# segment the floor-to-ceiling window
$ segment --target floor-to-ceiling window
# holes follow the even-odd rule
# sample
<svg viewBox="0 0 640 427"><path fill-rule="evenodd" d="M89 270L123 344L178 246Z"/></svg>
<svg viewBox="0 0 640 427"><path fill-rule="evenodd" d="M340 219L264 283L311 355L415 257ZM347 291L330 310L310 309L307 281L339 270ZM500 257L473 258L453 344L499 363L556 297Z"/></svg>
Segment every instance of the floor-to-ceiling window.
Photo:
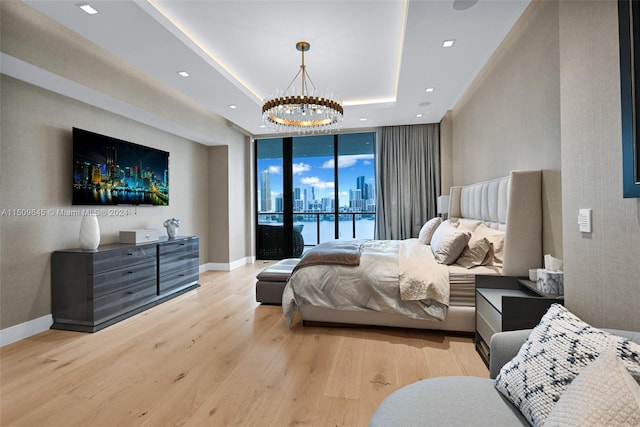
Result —
<svg viewBox="0 0 640 427"><path fill-rule="evenodd" d="M258 255L268 253L281 253L261 246L268 244L282 244L283 257L295 255L298 233L303 237L305 247L313 246L324 241L335 239L373 239L375 218L375 199L374 150L375 132L335 135L323 135L262 139L256 141L256 162L258 222ZM283 227L277 232L283 236L281 242L269 243L260 238L261 230L273 231L275 227ZM287 246L295 252L289 253Z"/></svg>

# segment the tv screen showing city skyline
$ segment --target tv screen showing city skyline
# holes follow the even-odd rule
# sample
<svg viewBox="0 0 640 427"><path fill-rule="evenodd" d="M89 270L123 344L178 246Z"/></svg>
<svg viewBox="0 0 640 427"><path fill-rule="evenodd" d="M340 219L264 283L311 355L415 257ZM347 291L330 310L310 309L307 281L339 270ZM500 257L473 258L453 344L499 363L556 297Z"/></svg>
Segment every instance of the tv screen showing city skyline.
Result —
<svg viewBox="0 0 640 427"><path fill-rule="evenodd" d="M141 205L169 205L169 153L164 151L73 127L73 191L72 204L77 205L116 205L120 204Z"/></svg>

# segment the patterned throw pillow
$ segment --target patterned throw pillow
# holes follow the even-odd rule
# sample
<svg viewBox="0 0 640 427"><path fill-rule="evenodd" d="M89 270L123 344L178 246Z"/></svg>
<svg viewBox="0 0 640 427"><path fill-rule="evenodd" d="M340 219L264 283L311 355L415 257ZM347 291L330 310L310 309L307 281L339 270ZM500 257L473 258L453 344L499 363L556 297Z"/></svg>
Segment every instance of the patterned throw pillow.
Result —
<svg viewBox="0 0 640 427"><path fill-rule="evenodd" d="M594 328L584 322L561 305L553 304L527 339L515 357L502 368L496 380L496 388L515 405L533 426L541 426L564 391L583 368L596 360L600 353L608 349L613 349L625 367L637 381L640 381L640 345L629 340Z"/></svg>
<svg viewBox="0 0 640 427"><path fill-rule="evenodd" d="M544 427L591 427L608 425L623 426L640 426L640 386L632 377L618 358L613 350L606 350L593 363L583 369L567 388L553 408L545 422Z"/></svg>

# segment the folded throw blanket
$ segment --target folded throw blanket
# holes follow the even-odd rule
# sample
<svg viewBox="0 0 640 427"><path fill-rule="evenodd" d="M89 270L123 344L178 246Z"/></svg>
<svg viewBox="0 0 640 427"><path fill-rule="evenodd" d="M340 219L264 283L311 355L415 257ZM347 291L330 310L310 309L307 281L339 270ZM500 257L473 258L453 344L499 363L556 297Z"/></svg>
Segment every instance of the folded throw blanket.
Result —
<svg viewBox="0 0 640 427"><path fill-rule="evenodd" d="M340 239L321 243L308 251L303 255L300 261L296 266L294 270L295 271L306 266L326 264L333 264L351 266L356 266L360 264L360 259L363 245L361 241L357 240L341 241Z"/></svg>

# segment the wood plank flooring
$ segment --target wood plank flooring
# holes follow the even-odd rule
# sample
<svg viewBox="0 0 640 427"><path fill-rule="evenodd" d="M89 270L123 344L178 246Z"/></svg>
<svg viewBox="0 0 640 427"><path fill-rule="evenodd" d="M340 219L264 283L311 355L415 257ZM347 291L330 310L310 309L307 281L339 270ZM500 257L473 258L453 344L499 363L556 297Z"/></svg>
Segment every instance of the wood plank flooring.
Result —
<svg viewBox="0 0 640 427"><path fill-rule="evenodd" d="M382 328L345 328L303 327L299 319L291 329L285 324L280 306L261 306L255 302L255 276L268 263L258 262L229 272L208 272L201 275L201 287L94 334L50 330L0 349L0 425L5 426L305 426L365 426L381 401L397 388L424 378L447 375L488 376L488 371L475 350L472 338L436 332Z"/></svg>

